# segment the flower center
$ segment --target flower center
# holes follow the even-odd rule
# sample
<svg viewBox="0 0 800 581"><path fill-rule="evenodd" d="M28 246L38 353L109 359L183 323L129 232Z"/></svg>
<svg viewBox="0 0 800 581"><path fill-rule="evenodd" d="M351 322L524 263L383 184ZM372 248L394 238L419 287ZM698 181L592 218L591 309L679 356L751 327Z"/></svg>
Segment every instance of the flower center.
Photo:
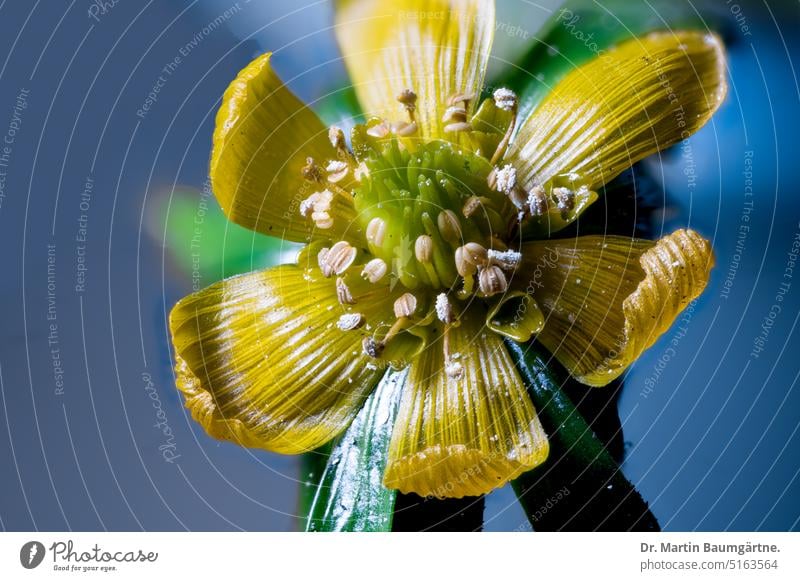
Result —
<svg viewBox="0 0 800 581"><path fill-rule="evenodd" d="M509 90L498 90L470 120L468 113L471 96L455 95L447 101L443 117L444 131L452 140L423 140L417 136L416 95L408 89L397 96L408 120L392 125L377 117L352 129L350 151L341 129L331 127L330 138L339 155L323 167L310 157L302 171L305 178L323 187L301 203L300 212L321 229L346 229L347 238L325 247L319 241L308 246L306 261L328 278L335 278L336 294L345 311L337 325L343 332L366 331L362 346L368 355L393 361L405 360L418 353L433 334L441 334L447 374L457 380L464 373L457 354L450 353L449 332L467 308L485 317L488 328L518 340L527 340L544 322L533 298L523 292L509 292L509 283L522 258L519 249L519 223L526 217L550 210L556 191L547 196L541 191L523 192L517 185L514 167L499 163L508 145L516 117L516 96ZM395 297L392 320L369 320L363 301L375 296L375 285ZM566 208L571 202L569 190L561 193Z"/></svg>

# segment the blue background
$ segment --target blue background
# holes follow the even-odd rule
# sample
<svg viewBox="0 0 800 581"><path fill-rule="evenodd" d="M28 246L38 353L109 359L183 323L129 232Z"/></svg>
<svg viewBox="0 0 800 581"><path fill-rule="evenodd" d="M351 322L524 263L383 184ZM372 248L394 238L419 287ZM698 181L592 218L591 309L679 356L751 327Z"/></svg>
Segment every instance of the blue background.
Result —
<svg viewBox="0 0 800 581"><path fill-rule="evenodd" d="M1 2L0 8L0 133L7 134L21 90L28 91L8 157L0 216L2 267L0 278L0 525L4 530L290 530L297 527L298 462L294 458L247 450L210 440L186 414L173 383L165 321L168 308L191 289L191 280L172 262L153 218L157 204L177 186L203 187L215 111L225 86L256 53L275 50L275 66L300 96L311 101L346 83L332 33L332 8L328 2L119 0L102 13L90 1ZM796 272L759 358L751 356L752 345L775 300L793 240L800 230L798 148L800 93L795 65L800 8L791 0L694 3L715 26L723 22L729 47L731 91L720 112L691 142L691 161L679 150L646 164L662 180L670 202L656 228L669 231L687 223L713 240L718 265L683 334L675 326L631 370L619 405L628 453L624 468L667 530L797 530L800 517L800 399L797 325L800 314L800 269ZM500 0L497 21L519 24L528 37L497 32L497 54L509 58L521 51L558 2L534 4ZM526 520L508 488L488 497L486 519L489 530L524 530ZM749 230L740 253L735 249L746 196L745 159L751 155L753 191ZM136 116L165 66L190 45L191 49L166 79L151 110ZM86 214L86 289L76 292L80 214ZM56 394L52 347L58 347L64 382L63 394ZM173 433L170 463L159 448L166 441L156 422L165 421ZM48 304L48 245L54 245L55 272ZM732 263L738 264L727 299L722 288ZM88 176L93 184L88 206L80 207ZM738 13L752 32L746 36L734 19ZM47 342L54 322L58 344ZM147 373L155 389L147 391Z"/></svg>

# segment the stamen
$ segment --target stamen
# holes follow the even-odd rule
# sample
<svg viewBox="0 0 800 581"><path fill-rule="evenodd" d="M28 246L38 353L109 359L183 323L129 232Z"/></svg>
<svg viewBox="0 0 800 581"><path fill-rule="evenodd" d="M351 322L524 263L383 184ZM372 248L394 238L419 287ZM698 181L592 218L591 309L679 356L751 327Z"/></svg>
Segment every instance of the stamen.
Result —
<svg viewBox="0 0 800 581"><path fill-rule="evenodd" d="M338 302L343 305L351 305L356 303L349 288L345 282L340 276L336 280L336 291Z"/></svg>
<svg viewBox="0 0 800 581"><path fill-rule="evenodd" d="M437 225L443 239L454 247L458 246L463 241L461 226L459 221L456 215L453 211L448 209L439 213L437 217Z"/></svg>
<svg viewBox="0 0 800 581"><path fill-rule="evenodd" d="M373 358L379 358L384 349L385 343L376 341L373 337L365 337L362 341L362 346L364 353Z"/></svg>
<svg viewBox="0 0 800 581"><path fill-rule="evenodd" d="M433 251L433 242L431 237L427 235L420 235L415 242L415 258L421 263L430 263Z"/></svg>
<svg viewBox="0 0 800 581"><path fill-rule="evenodd" d="M467 218L471 217L483 206L491 207L491 200L488 198L480 196L472 196L467 199L462 208L462 214Z"/></svg>
<svg viewBox="0 0 800 581"><path fill-rule="evenodd" d="M332 145L336 150L346 149L346 141L344 133L342 129L334 125L329 128L329 138Z"/></svg>
<svg viewBox="0 0 800 581"><path fill-rule="evenodd" d="M388 136L391 132L391 128L386 121L382 121L382 122L371 127L366 131L367 135L376 138L384 138Z"/></svg>
<svg viewBox="0 0 800 581"><path fill-rule="evenodd" d="M443 130L448 133L455 132L468 132L472 131L472 126L468 121L467 114L470 102L475 96L470 94L457 93L451 96L447 102L448 107L443 115L442 122L446 124Z"/></svg>
<svg viewBox="0 0 800 581"><path fill-rule="evenodd" d="M449 325L453 323L454 319L452 307L448 297L446 293L440 293L436 298L435 305L435 309L438 319L442 322Z"/></svg>
<svg viewBox="0 0 800 581"><path fill-rule="evenodd" d="M463 258L475 266L486 266L488 254L486 248L479 244L474 242L469 242L463 246Z"/></svg>
<svg viewBox="0 0 800 581"><path fill-rule="evenodd" d="M509 125L503 138L498 145L490 161L492 165L496 165L505 153L516 125L518 110L518 99L515 93L509 89L505 88L500 88L495 91L493 95L496 106L502 110L511 112L512 116Z"/></svg>
<svg viewBox="0 0 800 581"><path fill-rule="evenodd" d="M365 318L363 314L359 313L348 313L341 316L337 322L337 326L340 330L345 331L353 330L361 327L365 322Z"/></svg>
<svg viewBox="0 0 800 581"><path fill-rule="evenodd" d="M456 122L444 126L444 131L447 133L468 132L472 132L472 127L470 123L466 122Z"/></svg>
<svg viewBox="0 0 800 581"><path fill-rule="evenodd" d="M360 275L371 283L376 283L387 273L388 268L385 262L381 258L376 258L369 261L364 267Z"/></svg>
<svg viewBox="0 0 800 581"><path fill-rule="evenodd" d="M394 315L399 318L404 317L410 317L416 311L418 304L416 297L410 293L405 293L394 302Z"/></svg>
<svg viewBox="0 0 800 581"><path fill-rule="evenodd" d="M489 297L506 291L508 287L507 280L502 270L498 266L492 265L480 269L479 274L479 289L484 296Z"/></svg>
<svg viewBox="0 0 800 581"><path fill-rule="evenodd" d="M541 216L546 214L549 210L549 203L543 186L536 184L529 192L527 201L528 209L532 217L533 216Z"/></svg>
<svg viewBox="0 0 800 581"><path fill-rule="evenodd" d="M396 100L402 104L409 115L411 122L415 120L414 113L415 115L417 96L413 90L407 88L402 90L396 97Z"/></svg>
<svg viewBox="0 0 800 581"><path fill-rule="evenodd" d="M394 128L395 133L399 136L403 137L407 137L416 134L418 130L418 124L414 121L409 122L405 122L397 123Z"/></svg>
<svg viewBox="0 0 800 581"><path fill-rule="evenodd" d="M386 222L383 219L375 217L369 222L366 229L366 238L369 243L377 247L383 247L384 239L387 228Z"/></svg>
<svg viewBox="0 0 800 581"><path fill-rule="evenodd" d="M339 241L329 249L322 249L318 257L320 264L321 271L325 277L329 277L334 274L339 275L343 274L355 260L358 251L346 241Z"/></svg>
<svg viewBox="0 0 800 581"><path fill-rule="evenodd" d="M477 271L477 267L470 261L466 259L466 252L464 247L460 247L455 250L454 258L455 256L455 264L458 274L464 278L470 277Z"/></svg>
<svg viewBox="0 0 800 581"><path fill-rule="evenodd" d="M516 169L510 164L506 164L503 168L499 169L495 172L495 185L496 190L505 194L510 194L516 185Z"/></svg>
<svg viewBox="0 0 800 581"><path fill-rule="evenodd" d="M350 167L346 162L337 160L330 160L326 168L326 172L328 173L327 178L329 182L336 183L345 178L349 171Z"/></svg>
<svg viewBox="0 0 800 581"><path fill-rule="evenodd" d="M306 157L306 164L301 169L301 174L306 180L319 183L323 181L322 169L316 163L312 157Z"/></svg>
<svg viewBox="0 0 800 581"><path fill-rule="evenodd" d="M501 269L508 270L515 270L521 261L522 256L519 252L512 250L499 251L492 249L488 249L488 264L500 267Z"/></svg>
<svg viewBox="0 0 800 581"><path fill-rule="evenodd" d="M557 187L553 189L553 194L557 202L557 207L563 216L569 213L575 206L575 193L567 187Z"/></svg>

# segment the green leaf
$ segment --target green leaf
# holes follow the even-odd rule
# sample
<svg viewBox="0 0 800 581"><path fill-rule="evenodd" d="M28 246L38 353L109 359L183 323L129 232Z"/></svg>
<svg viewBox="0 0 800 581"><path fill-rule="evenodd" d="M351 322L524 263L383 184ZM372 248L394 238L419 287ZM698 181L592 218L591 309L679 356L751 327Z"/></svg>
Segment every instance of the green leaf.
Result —
<svg viewBox="0 0 800 581"><path fill-rule="evenodd" d="M550 438L550 456L545 463L515 480L513 487L533 527L540 531L556 530L655 531L660 530L656 519L641 496L626 478L619 467L569 399L561 390L558 383L548 367L547 358L536 344L522 345L506 339L506 345L527 387L541 421Z"/></svg>
<svg viewBox="0 0 800 581"><path fill-rule="evenodd" d="M408 373L406 369L402 371L388 371L366 402L346 432L334 446L319 484L308 515L306 531L391 531L396 492L383 486L383 475L387 460L389 441L399 405L401 392Z"/></svg>
<svg viewBox="0 0 800 581"><path fill-rule="evenodd" d="M148 228L154 239L164 243L174 264L182 271L183 275L191 278L193 289L197 290L226 277L291 261L301 245L256 233L229 221L208 189L202 191L188 187L174 189L171 195L156 197L155 212L150 216Z"/></svg>
<svg viewBox="0 0 800 581"><path fill-rule="evenodd" d="M569 0L554 11L553 15L531 41L532 45L516 66L509 66L490 84L512 88L520 98L519 119L524 120L537 104L565 74L584 63L603 54L605 50L623 41L656 30L687 28L705 30L708 25L696 13L691 3L681 0L652 6L646 2L633 2L629 0Z"/></svg>

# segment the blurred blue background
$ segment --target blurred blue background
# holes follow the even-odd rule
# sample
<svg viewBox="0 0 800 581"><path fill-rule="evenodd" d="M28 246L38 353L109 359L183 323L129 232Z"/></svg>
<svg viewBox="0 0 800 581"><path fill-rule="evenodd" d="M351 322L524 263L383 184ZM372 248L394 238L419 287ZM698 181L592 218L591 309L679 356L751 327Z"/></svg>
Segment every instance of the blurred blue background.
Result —
<svg viewBox="0 0 800 581"><path fill-rule="evenodd" d="M296 507L300 475L297 459L240 448L210 440L187 415L174 387L164 315L179 297L212 281L205 270L195 281L179 259L182 232L163 227L166 210L201 212L213 202L204 190L214 114L226 85L254 55L272 49L276 68L302 98L314 102L347 83L332 33L332 7L329 2L238 0L110 2L39 0L0 3L0 127L7 148L0 151L0 236L3 269L0 278L0 527L6 530L291 530L297 528ZM666 232L688 224L713 240L718 262L708 289L684 318L631 369L619 405L627 451L624 468L666 530L797 530L800 517L800 396L797 322L800 315L800 269L785 271L793 243L800 234L798 135L800 131L800 89L795 68L800 7L796 1L718 0L692 4L711 28L722 30L729 49L731 91L720 112L691 142L690 155L679 149L644 164L663 184L669 204L653 226ZM500 0L497 21L510 24L497 32L493 73L535 41L537 28L560 3ZM509 488L488 497L486 518L488 530L521 530L526 521ZM675 3L650 2L655 11ZM757 338L764 338L761 352L753 352Z"/></svg>

